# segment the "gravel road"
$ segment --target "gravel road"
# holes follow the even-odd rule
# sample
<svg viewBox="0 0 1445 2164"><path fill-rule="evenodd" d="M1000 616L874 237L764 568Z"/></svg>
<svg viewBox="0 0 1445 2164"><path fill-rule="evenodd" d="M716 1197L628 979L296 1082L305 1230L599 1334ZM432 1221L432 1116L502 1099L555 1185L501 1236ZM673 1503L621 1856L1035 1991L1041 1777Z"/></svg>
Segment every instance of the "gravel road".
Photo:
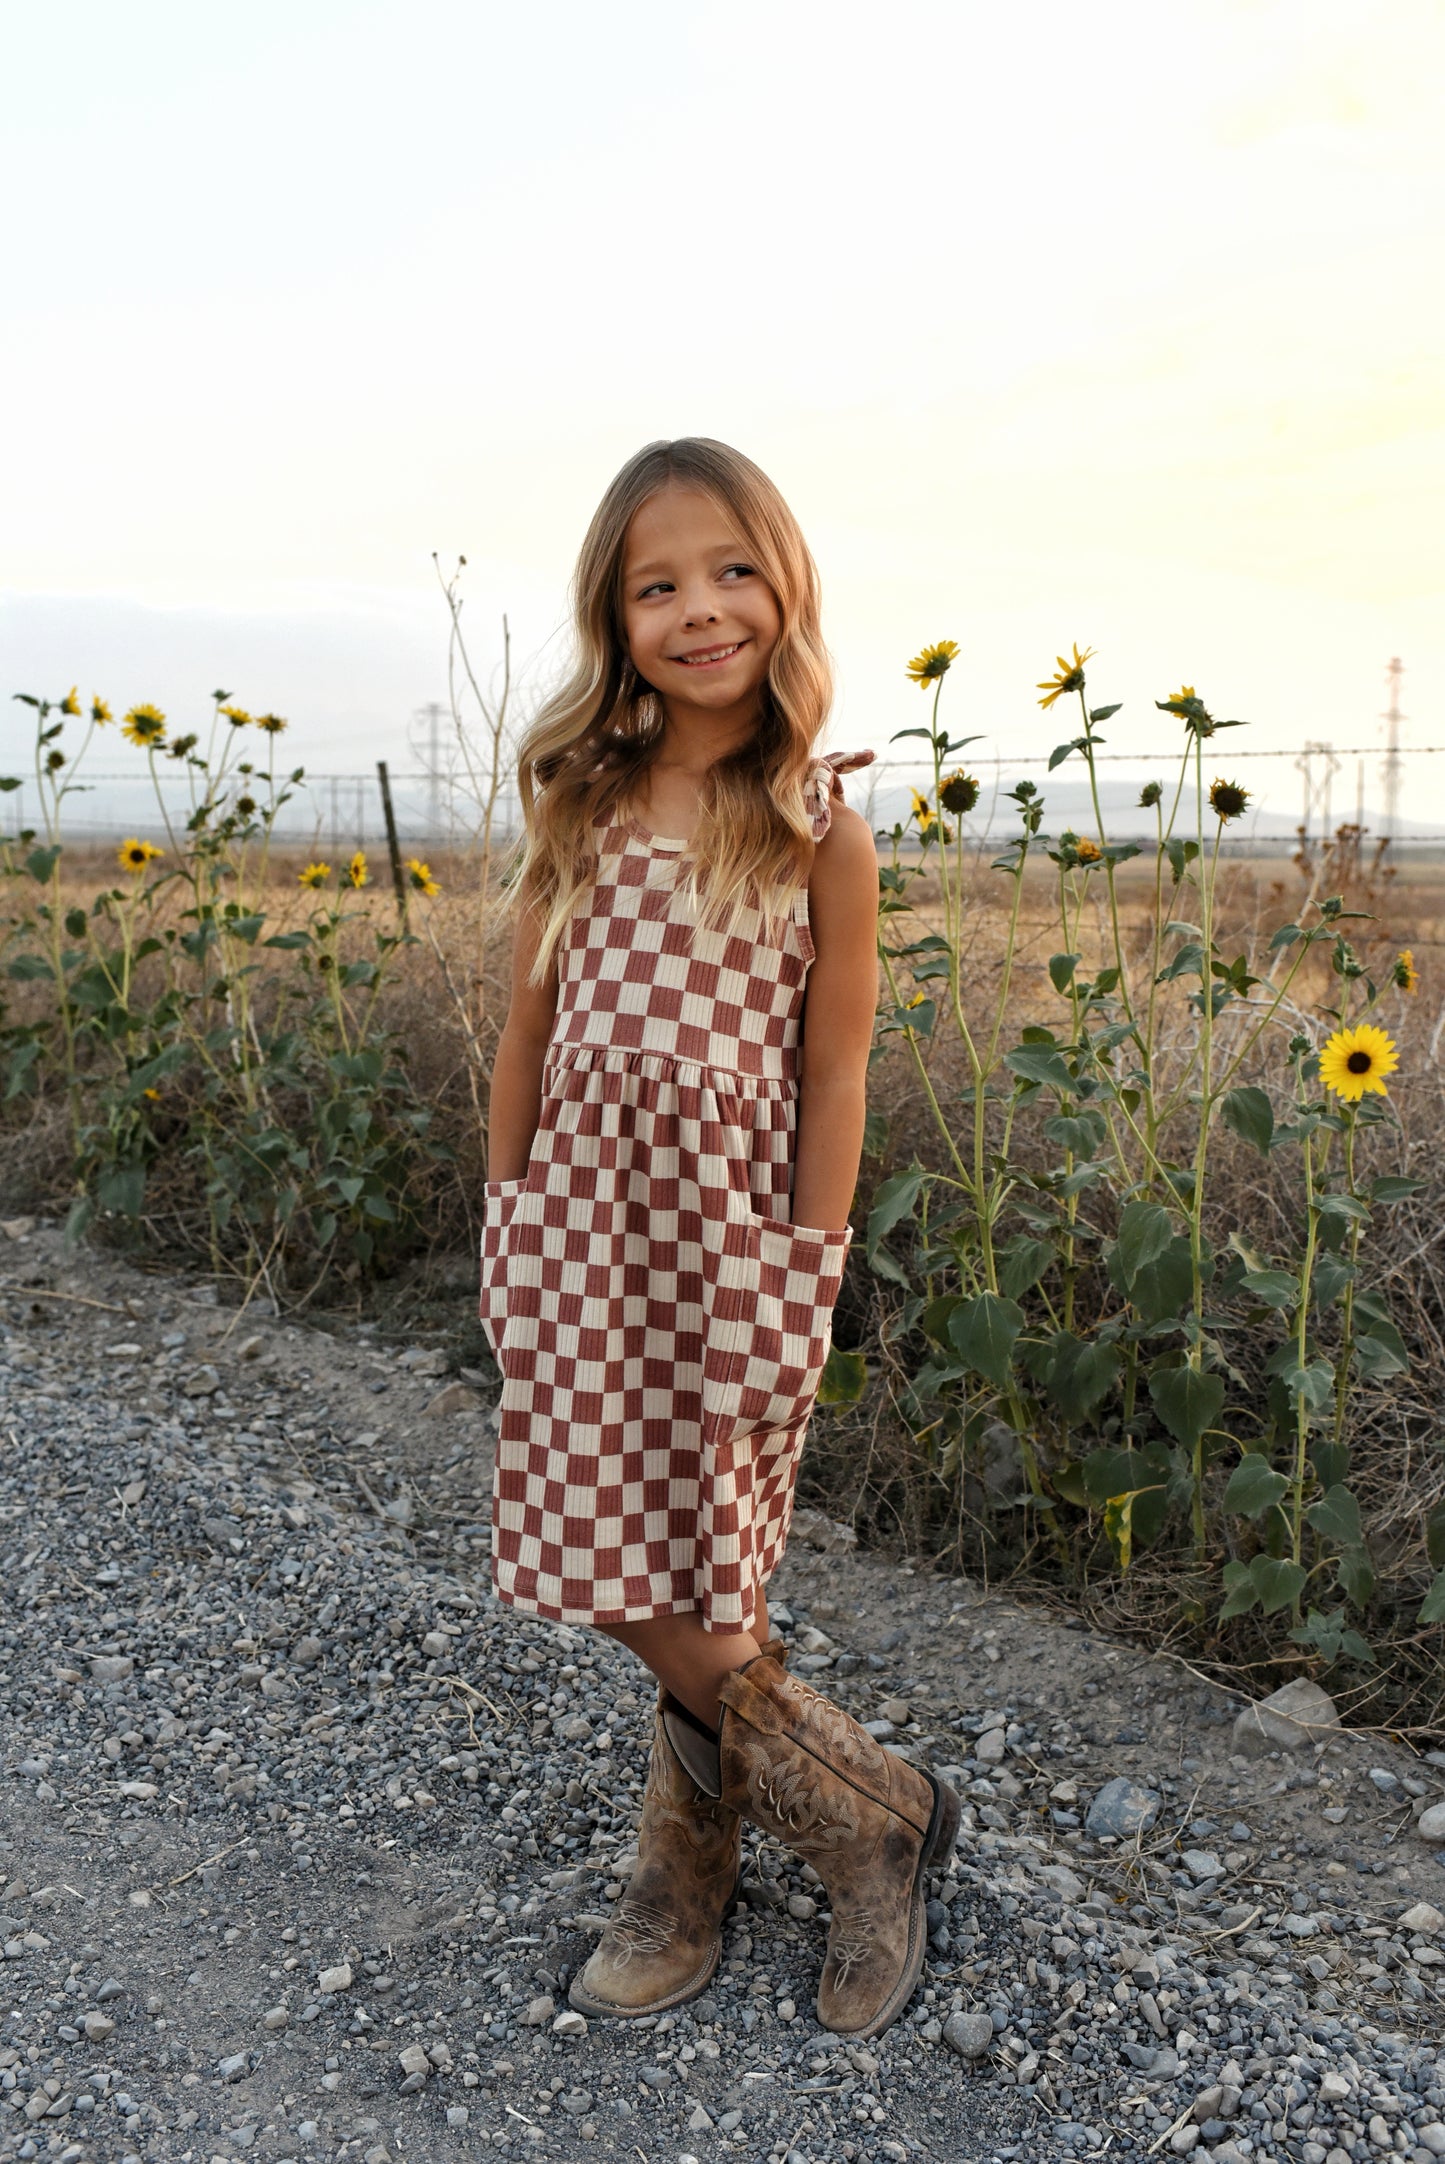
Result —
<svg viewBox="0 0 1445 2164"><path fill-rule="evenodd" d="M650 2024L589 2026L566 2007L566 1986L627 1878L651 1701L643 1672L605 1639L514 1615L488 1591L491 1380L430 1347L297 1327L219 1305L214 1287L63 1249L55 1227L15 1220L0 1230L0 1682L0 1930L6 1967L0 2050L0 2157L208 2164L213 2159L471 2160L481 2153L651 2163L1173 2156L1318 2164L1444 2157L1445 1758L1345 1730L1278 1750L1236 1732L1241 1707L1173 1661L1110 1645L1016 1600L858 1555L828 1523L802 1511L774 1590L795 1666L965 1793L964 1827L952 1866L931 1885L932 1963L908 2016L866 2048L819 2031L811 2009L826 1925L818 1882L786 1852L754 1846L718 1978L705 1999Z"/></svg>

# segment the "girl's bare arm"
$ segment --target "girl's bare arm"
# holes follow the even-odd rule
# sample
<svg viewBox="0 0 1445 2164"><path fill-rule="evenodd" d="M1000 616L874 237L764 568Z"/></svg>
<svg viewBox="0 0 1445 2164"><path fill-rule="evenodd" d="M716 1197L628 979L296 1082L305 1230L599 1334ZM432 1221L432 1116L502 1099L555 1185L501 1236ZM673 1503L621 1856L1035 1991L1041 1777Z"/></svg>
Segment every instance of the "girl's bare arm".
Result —
<svg viewBox="0 0 1445 2164"><path fill-rule="evenodd" d="M856 1184L864 1130L867 1061L872 1037L878 990L877 938L878 874L876 850L868 823L852 808L835 804L831 825L816 852L809 889L809 913L816 956L808 975L802 1027L803 1045L792 1215L793 1223L839 1230L846 1224Z"/></svg>
<svg viewBox="0 0 1445 2164"><path fill-rule="evenodd" d="M540 925L534 905L524 896L518 903L509 1010L495 1053L490 1100L488 1177L497 1181L524 1177L540 1113L544 1057L556 1014L558 985L555 961L541 986L531 986L525 981L537 948Z"/></svg>

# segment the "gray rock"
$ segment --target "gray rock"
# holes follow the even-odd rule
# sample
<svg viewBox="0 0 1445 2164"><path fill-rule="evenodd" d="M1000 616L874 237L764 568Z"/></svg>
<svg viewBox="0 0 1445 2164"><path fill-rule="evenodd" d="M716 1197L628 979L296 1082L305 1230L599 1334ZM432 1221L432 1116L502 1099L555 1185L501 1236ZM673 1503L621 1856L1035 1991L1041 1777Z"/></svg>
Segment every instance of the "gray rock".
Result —
<svg viewBox="0 0 1445 2164"><path fill-rule="evenodd" d="M1191 1849L1183 1852L1181 1860L1185 1869L1197 1880L1207 1880L1224 1875L1224 1866L1217 1855L1211 1851Z"/></svg>
<svg viewBox="0 0 1445 2164"><path fill-rule="evenodd" d="M92 1680L101 1685L129 1679L134 1671L134 1660L131 1656L111 1655L92 1656L89 1664Z"/></svg>
<svg viewBox="0 0 1445 2164"><path fill-rule="evenodd" d="M1235 1720L1231 1746L1237 1755L1256 1757L1277 1749L1295 1750L1326 1739L1341 1726L1333 1699L1317 1683L1298 1677L1255 1705L1246 1708Z"/></svg>
<svg viewBox="0 0 1445 2164"><path fill-rule="evenodd" d="M811 1547L826 1553L847 1553L858 1546L857 1532L850 1526L829 1519L824 1513L809 1507L794 1509L791 1521L791 1535Z"/></svg>
<svg viewBox="0 0 1445 2164"><path fill-rule="evenodd" d="M973 2061L983 2057L992 2047L995 2037L992 2019L987 2013L958 2011L951 2014L943 2024L943 2040L962 2058Z"/></svg>
<svg viewBox="0 0 1445 2164"><path fill-rule="evenodd" d="M974 1754L980 1764L997 1766L1002 1763L1006 1753L1006 1739L1003 1729L994 1728L980 1735L976 1743Z"/></svg>
<svg viewBox="0 0 1445 2164"><path fill-rule="evenodd" d="M1438 1936L1445 1932L1445 1913L1431 1903L1423 1901L1416 1903L1402 1914L1399 1920L1400 1927L1413 1933L1429 1936Z"/></svg>
<svg viewBox="0 0 1445 2164"><path fill-rule="evenodd" d="M182 1395L192 1399L210 1396L218 1392L221 1379L218 1371L213 1364L203 1363L192 1370L181 1385Z"/></svg>
<svg viewBox="0 0 1445 2164"><path fill-rule="evenodd" d="M1445 1801L1426 1810L1416 1822L1414 1831L1423 1839L1429 1841L1445 1841Z"/></svg>
<svg viewBox="0 0 1445 2164"><path fill-rule="evenodd" d="M417 2042L403 2048L398 2056L398 2062L404 2075L410 2078L418 2078L423 2084L434 2070L425 2048Z"/></svg>
<svg viewBox="0 0 1445 2164"><path fill-rule="evenodd" d="M1104 1835L1126 1838L1151 1827L1161 1807L1160 1794L1119 1775L1110 1781L1096 1794L1085 1818L1085 1830L1096 1837Z"/></svg>
<svg viewBox="0 0 1445 2164"><path fill-rule="evenodd" d="M438 1418L481 1409L482 1401L477 1392L460 1382L454 1381L437 1393L423 1408L424 1415Z"/></svg>

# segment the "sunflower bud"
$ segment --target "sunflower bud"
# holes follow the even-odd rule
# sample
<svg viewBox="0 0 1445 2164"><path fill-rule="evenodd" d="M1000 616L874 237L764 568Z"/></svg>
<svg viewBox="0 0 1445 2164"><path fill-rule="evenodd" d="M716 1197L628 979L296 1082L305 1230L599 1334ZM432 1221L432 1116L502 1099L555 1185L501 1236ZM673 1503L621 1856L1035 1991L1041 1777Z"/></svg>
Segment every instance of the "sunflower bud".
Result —
<svg viewBox="0 0 1445 2164"><path fill-rule="evenodd" d="M974 810L979 800L980 785L977 779L961 772L948 776L942 783L939 791L940 801L946 810L959 814L968 814Z"/></svg>

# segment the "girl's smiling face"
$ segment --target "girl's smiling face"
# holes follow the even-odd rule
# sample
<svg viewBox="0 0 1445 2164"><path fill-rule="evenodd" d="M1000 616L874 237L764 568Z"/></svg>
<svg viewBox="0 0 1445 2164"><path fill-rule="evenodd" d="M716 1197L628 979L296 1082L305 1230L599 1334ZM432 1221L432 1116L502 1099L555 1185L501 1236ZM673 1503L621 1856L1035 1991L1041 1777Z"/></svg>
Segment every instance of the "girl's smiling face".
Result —
<svg viewBox="0 0 1445 2164"><path fill-rule="evenodd" d="M633 516L628 531L623 568L622 616L629 651L637 673L672 705L704 709L713 719L752 717L782 626L776 597L750 559L728 515L709 495L671 484L650 497Z"/></svg>

